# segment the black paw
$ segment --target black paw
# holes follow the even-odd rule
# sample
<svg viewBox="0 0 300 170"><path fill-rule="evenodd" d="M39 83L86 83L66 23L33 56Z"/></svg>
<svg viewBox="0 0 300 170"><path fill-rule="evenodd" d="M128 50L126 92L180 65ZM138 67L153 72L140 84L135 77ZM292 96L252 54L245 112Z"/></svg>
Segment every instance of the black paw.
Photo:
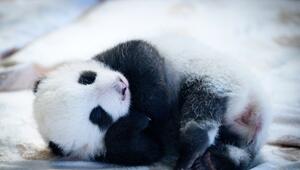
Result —
<svg viewBox="0 0 300 170"><path fill-rule="evenodd" d="M203 156L196 159L193 164L190 170L244 170L244 168L236 166L235 165L231 160L218 153L213 152L209 149Z"/></svg>
<svg viewBox="0 0 300 170"><path fill-rule="evenodd" d="M193 166L195 160L203 155L209 146L207 131L202 129L196 124L192 122L192 123L187 124L185 128L181 130L180 139L180 155L175 168L177 170L187 170Z"/></svg>
<svg viewBox="0 0 300 170"><path fill-rule="evenodd" d="M135 125L137 130L141 131L147 128L151 120L150 118L143 113L132 113L129 115L136 124Z"/></svg>

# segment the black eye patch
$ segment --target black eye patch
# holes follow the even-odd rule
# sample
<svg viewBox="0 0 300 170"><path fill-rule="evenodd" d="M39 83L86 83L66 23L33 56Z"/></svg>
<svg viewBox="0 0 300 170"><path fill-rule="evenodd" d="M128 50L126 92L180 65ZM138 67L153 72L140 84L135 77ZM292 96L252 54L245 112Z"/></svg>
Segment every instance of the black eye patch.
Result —
<svg viewBox="0 0 300 170"><path fill-rule="evenodd" d="M83 71L80 75L79 80L78 78L78 83L85 85L87 85L91 84L95 81L97 74L96 72L90 71Z"/></svg>
<svg viewBox="0 0 300 170"><path fill-rule="evenodd" d="M96 107L91 111L89 119L92 123L98 125L101 130L104 130L108 128L113 122L113 120L111 116L105 111L103 109L101 106L98 106Z"/></svg>
<svg viewBox="0 0 300 170"><path fill-rule="evenodd" d="M64 156L63 151L63 149L57 145L57 144L51 141L50 140L48 147L49 145L49 147L55 155L60 156Z"/></svg>

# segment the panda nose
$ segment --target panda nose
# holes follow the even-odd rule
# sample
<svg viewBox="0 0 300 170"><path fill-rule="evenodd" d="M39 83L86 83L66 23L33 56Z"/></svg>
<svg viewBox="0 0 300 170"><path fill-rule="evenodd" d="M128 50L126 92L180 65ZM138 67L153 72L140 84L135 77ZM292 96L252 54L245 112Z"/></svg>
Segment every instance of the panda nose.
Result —
<svg viewBox="0 0 300 170"><path fill-rule="evenodd" d="M128 88L129 85L128 80L123 76L119 76L118 79L121 83L124 83Z"/></svg>
<svg viewBox="0 0 300 170"><path fill-rule="evenodd" d="M118 93L119 92L124 98L126 94L126 92L127 88L128 90L128 84L127 80L124 80L124 78L120 78L122 77L118 78L117 82L115 87Z"/></svg>

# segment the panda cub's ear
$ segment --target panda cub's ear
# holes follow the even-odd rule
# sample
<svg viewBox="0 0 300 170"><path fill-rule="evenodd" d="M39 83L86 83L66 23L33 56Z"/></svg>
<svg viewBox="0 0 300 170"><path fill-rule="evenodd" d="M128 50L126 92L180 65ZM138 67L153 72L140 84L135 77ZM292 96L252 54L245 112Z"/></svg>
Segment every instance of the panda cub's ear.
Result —
<svg viewBox="0 0 300 170"><path fill-rule="evenodd" d="M34 84L33 87L33 91L35 94L38 90L38 87L41 82L44 78L42 78L38 79Z"/></svg>

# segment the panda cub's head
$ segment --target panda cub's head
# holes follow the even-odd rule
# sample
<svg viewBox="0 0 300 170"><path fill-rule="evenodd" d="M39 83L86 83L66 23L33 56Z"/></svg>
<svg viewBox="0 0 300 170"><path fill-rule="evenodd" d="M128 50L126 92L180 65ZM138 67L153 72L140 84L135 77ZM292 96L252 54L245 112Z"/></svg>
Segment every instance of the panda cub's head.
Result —
<svg viewBox="0 0 300 170"><path fill-rule="evenodd" d="M50 73L36 85L35 90L36 97L34 101L34 113L38 126L38 128L42 136L56 154L68 156L76 158L87 159L94 157L97 154L105 153L104 138L105 133L109 126L119 118L127 114L129 109L130 99L129 85L127 80L121 73L114 71L107 67L102 63L90 60L88 61L66 64L58 68L54 71Z"/></svg>

